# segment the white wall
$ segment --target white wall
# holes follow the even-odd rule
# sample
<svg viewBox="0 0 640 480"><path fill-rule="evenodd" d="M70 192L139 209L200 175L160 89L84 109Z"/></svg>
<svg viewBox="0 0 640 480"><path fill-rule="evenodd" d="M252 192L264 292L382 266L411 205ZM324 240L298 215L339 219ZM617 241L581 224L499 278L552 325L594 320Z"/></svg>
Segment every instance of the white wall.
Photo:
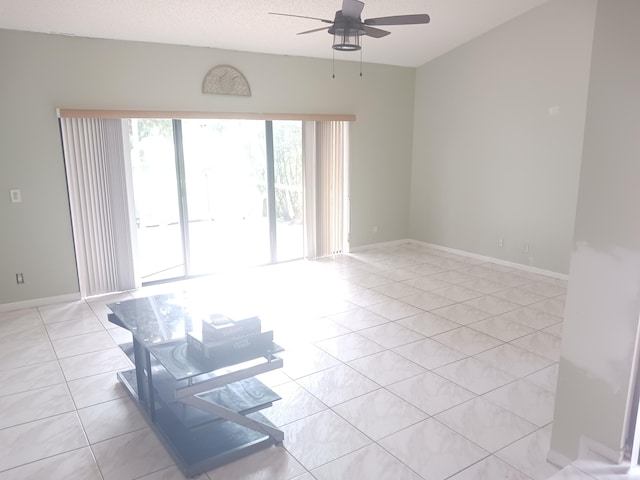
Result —
<svg viewBox="0 0 640 480"><path fill-rule="evenodd" d="M640 311L640 224L638 210L640 203L640 63L638 53L640 42L640 3L636 0L608 0L598 2L594 39L583 156L565 317L561 359L551 447L553 453L572 459L578 455L582 440L596 441L612 459L620 455L626 436L628 407L633 375L634 351Z"/></svg>
<svg viewBox="0 0 640 480"><path fill-rule="evenodd" d="M351 246L408 238L409 184L413 122L414 69L365 64L362 79L357 62L337 62L335 79L331 78L331 61L302 58L253 54L203 48L77 38L0 30L0 218L2 222L0 241L0 305L78 292L62 155L55 108L70 108L189 110L233 112L328 113L351 113L358 117L351 130ZM249 98L203 95L200 86L208 70L218 64L230 64L242 71L250 83L253 95ZM24 203L9 204L10 188L22 188ZM26 285L16 286L15 275L18 271L24 273ZM372 233L372 225L378 225L378 233Z"/></svg>
<svg viewBox="0 0 640 480"><path fill-rule="evenodd" d="M553 0L427 64L417 70L411 195L410 236L414 239L567 274L573 231L584 123L595 6L595 0ZM549 108L558 107L558 115L549 115ZM504 248L498 248L499 238L504 238ZM529 244L529 253L524 253L525 244Z"/></svg>

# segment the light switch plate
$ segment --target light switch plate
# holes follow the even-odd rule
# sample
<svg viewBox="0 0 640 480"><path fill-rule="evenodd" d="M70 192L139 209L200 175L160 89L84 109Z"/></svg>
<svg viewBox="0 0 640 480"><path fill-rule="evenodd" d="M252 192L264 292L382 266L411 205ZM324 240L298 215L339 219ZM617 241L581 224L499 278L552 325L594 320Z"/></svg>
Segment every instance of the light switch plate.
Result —
<svg viewBox="0 0 640 480"><path fill-rule="evenodd" d="M21 203L22 201L21 190L17 189L11 189L10 192L11 203Z"/></svg>

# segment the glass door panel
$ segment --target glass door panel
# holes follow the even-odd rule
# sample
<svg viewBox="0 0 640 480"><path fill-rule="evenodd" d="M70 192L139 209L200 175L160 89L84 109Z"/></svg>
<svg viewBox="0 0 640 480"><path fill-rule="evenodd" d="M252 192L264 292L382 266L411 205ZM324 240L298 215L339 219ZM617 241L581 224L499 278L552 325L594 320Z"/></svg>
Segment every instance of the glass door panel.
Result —
<svg viewBox="0 0 640 480"><path fill-rule="evenodd" d="M276 235L276 261L280 262L295 259L303 258L304 232L304 203L302 165L302 123L298 121L273 121L274 177L275 191Z"/></svg>
<svg viewBox="0 0 640 480"><path fill-rule="evenodd" d="M265 124L261 121L239 120L182 120L182 129L189 236L190 274L196 275L220 271L225 269L266 264L270 261L266 174Z"/></svg>
<svg viewBox="0 0 640 480"><path fill-rule="evenodd" d="M131 119L129 123L133 188L136 213L139 272L143 283L180 277L185 275L182 239L181 235L173 132L171 120L159 119Z"/></svg>

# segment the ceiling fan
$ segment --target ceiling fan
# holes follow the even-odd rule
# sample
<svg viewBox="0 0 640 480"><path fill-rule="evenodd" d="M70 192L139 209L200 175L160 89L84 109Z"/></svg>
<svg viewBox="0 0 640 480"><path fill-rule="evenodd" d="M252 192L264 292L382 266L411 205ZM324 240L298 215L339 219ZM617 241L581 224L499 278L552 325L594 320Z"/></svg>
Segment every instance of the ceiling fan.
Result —
<svg viewBox="0 0 640 480"><path fill-rule="evenodd" d="M379 38L389 35L391 32L377 28L375 26L423 24L429 23L430 17L426 14L416 14L381 17L362 20L361 15L364 5L363 1L353 0L343 0L342 9L336 11L334 20L291 14L270 12L270 14L318 20L330 26L300 32L299 35L312 33L327 30L334 38L333 49L341 51L356 51L361 49L360 36L369 36L375 38Z"/></svg>

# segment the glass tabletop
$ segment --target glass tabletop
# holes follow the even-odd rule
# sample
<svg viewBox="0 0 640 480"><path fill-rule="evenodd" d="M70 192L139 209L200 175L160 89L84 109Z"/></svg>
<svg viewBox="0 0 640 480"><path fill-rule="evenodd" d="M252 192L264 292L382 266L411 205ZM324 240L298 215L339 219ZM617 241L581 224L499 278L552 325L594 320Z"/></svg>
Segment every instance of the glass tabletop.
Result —
<svg viewBox="0 0 640 480"><path fill-rule="evenodd" d="M187 344L186 336L197 328L201 328L202 320L212 315L215 310L209 300L182 293L172 293L121 301L107 305L118 318L124 327L131 331L134 338L144 346L176 380L185 379L231 365L223 361L208 361L189 354ZM282 349L274 344L268 353L274 353Z"/></svg>
<svg viewBox="0 0 640 480"><path fill-rule="evenodd" d="M107 305L127 329L131 331L136 340L148 347L155 344L184 339L188 333L194 331L194 325L198 325L205 316L210 311L210 307L203 301L190 297L185 294L177 294L171 293L122 301Z"/></svg>

